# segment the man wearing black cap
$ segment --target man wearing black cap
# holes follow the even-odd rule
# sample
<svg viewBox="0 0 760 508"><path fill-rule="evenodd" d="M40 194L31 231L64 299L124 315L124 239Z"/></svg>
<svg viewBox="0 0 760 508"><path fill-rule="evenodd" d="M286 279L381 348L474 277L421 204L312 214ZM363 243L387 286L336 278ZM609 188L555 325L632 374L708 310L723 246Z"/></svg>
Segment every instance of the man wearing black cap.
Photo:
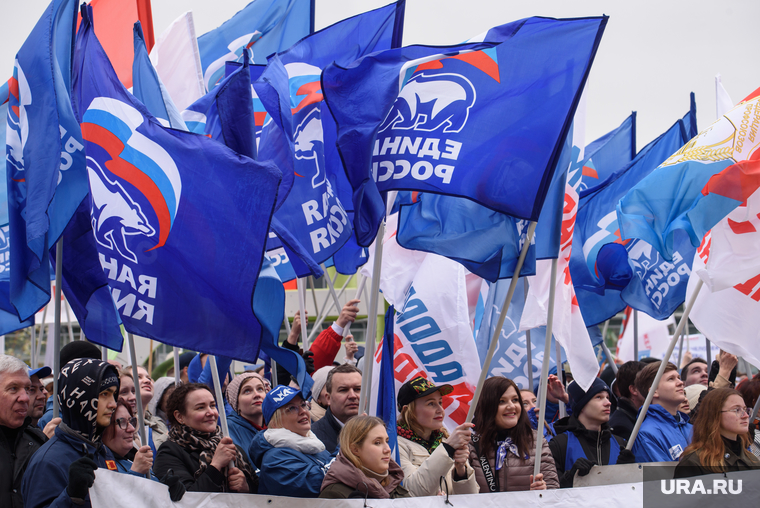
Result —
<svg viewBox="0 0 760 508"><path fill-rule="evenodd" d="M24 504L21 494L22 477L32 455L48 440L41 431L32 425L29 413L30 400L29 393L31 386L27 365L16 357L0 354L0 505L4 508L23 508Z"/></svg>
<svg viewBox="0 0 760 508"><path fill-rule="evenodd" d="M611 433L608 423L610 416L612 390L599 378L595 378L588 391L584 391L576 382L572 382L567 388L572 407L573 414L555 423L555 430L559 433L549 443L560 481L560 488L568 488L573 486L573 479L576 472L581 476L588 474L593 465L601 465L631 463L635 461L633 453L625 449L624 441Z"/></svg>
<svg viewBox="0 0 760 508"><path fill-rule="evenodd" d="M101 359L102 355L101 350L94 344L84 340L74 341L61 348L59 355L61 368L74 359L86 358ZM46 426L50 423L53 418L53 402L55 394L47 399L44 414L40 418L37 424L39 428L45 430ZM57 377L58 372L52 374Z"/></svg>

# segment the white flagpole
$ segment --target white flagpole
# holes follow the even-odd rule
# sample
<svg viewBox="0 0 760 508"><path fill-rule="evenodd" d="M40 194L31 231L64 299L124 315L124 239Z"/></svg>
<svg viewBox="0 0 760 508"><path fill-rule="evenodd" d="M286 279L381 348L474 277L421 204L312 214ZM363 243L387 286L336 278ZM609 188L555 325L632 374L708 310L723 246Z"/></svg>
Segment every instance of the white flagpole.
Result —
<svg viewBox="0 0 760 508"><path fill-rule="evenodd" d="M376 342L377 318L377 310L379 291L379 287L382 263L383 242L385 230L385 222L383 219L379 226L376 238L371 288L369 298L367 335L365 341L365 353L364 370L362 373L362 384L360 396L359 408L360 414L365 413L370 414L370 410L369 406L373 367Z"/></svg>
<svg viewBox="0 0 760 508"><path fill-rule="evenodd" d="M212 376L217 403L217 407L220 419L222 434L223 437L228 437L229 433L227 420L223 396L222 395L221 384L218 371L216 358L215 355L209 355L207 359L211 362L210 369L211 367ZM230 465L234 467L234 461L230 461Z"/></svg>
<svg viewBox="0 0 760 508"><path fill-rule="evenodd" d="M540 472L543 438L543 431L546 419L546 403L548 384L548 374L550 357L551 343L553 328L553 316L555 303L556 287L556 279L558 264L558 258L554 258L551 265L550 290L548 305L545 344L541 375L540 380L538 403L540 407L537 429L536 452L534 463L534 471L533 478L535 479Z"/></svg>
<svg viewBox="0 0 760 508"><path fill-rule="evenodd" d="M305 291L305 278L297 278L297 290L299 301L301 331L302 345L304 352L308 350L309 341L307 337L306 329L307 325L306 314Z"/></svg>
<svg viewBox="0 0 760 508"><path fill-rule="evenodd" d="M58 398L58 375L61 369L60 360L60 330L61 310L60 306L61 296L62 266L62 262L63 248L62 239L59 239L56 245L56 261L55 274L56 276L54 298L55 298L54 307L55 311L54 320L53 357L53 374L54 378L53 397L53 418L59 418L60 409Z"/></svg>
<svg viewBox="0 0 760 508"><path fill-rule="evenodd" d="M31 341L30 356L31 354L30 360L31 368L33 369L37 368L38 364L36 350L36 328L34 324L31 327Z"/></svg>
<svg viewBox="0 0 760 508"><path fill-rule="evenodd" d="M634 309L632 315L633 313L633 318L634 352L634 360L637 361L639 360L638 349L639 344L638 323L638 310Z"/></svg>
<svg viewBox="0 0 760 508"><path fill-rule="evenodd" d="M526 337L527 368L526 375L528 379L528 385L526 388L533 392L532 354L531 333L529 328L525 333ZM529 285L527 277L523 278L524 288L524 293L525 301L527 304L527 298L529 290Z"/></svg>
<svg viewBox="0 0 760 508"><path fill-rule="evenodd" d="M327 269L323 263L320 265L325 272L325 276L328 286L329 292L332 297L335 306L339 314L342 308L337 294L335 290L333 282L327 273Z"/></svg>
<svg viewBox="0 0 760 508"><path fill-rule="evenodd" d="M355 299L360 299L361 294L365 286L366 280L366 276L360 275L359 283L358 284ZM346 326L343 331L343 337L346 337L350 332L351 323L349 322Z"/></svg>
<svg viewBox="0 0 760 508"><path fill-rule="evenodd" d="M700 278L684 310L683 314L676 330L671 340L662 362L661 362L657 373L638 416L627 445L627 449L631 450L638 434L642 423L664 371L668 360L672 354L676 343L688 320L688 316L703 285L703 280Z"/></svg>
<svg viewBox="0 0 760 508"><path fill-rule="evenodd" d="M471 423L474 416L474 412L490 367L491 362L498 344L504 322L513 296L516 288L517 281L530 245L533 238L537 222L531 222L528 228L526 238L519 256L501 312L486 356L484 360L478 383L466 418L466 423ZM549 351L548 347L545 351Z"/></svg>
<svg viewBox="0 0 760 508"><path fill-rule="evenodd" d="M141 399L139 377L137 368L137 364L133 334L128 332L127 334L127 338L130 362L132 366L132 371L135 389L136 391L136 409L138 420L138 428L141 444L146 446L148 443L144 420L144 414Z"/></svg>
<svg viewBox="0 0 760 508"><path fill-rule="evenodd" d="M326 317L334 306L334 302L331 302L329 306L326 306L326 310L322 313L315 323L309 335L309 342L317 335L317 333L320 329L321 325ZM345 290L350 282L353 278L355 274L349 277L344 284L341 289L338 293L339 298L344 294ZM287 332L289 333L289 327ZM329 295L326 297L329 298Z"/></svg>

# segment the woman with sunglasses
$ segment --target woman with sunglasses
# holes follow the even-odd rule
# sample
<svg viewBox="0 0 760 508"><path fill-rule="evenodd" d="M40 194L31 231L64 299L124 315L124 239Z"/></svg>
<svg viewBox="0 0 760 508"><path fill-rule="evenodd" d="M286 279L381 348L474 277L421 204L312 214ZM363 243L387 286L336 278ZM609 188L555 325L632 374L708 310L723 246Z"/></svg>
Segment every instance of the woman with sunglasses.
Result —
<svg viewBox="0 0 760 508"><path fill-rule="evenodd" d="M105 430L102 436L102 441L114 454L114 469L120 472L143 476L150 472L153 464L153 453L149 445L144 445L138 451L134 448L133 443L137 425L137 419L129 406L123 399L119 399L116 410L113 414L110 425ZM109 470L111 465L107 463ZM153 476L152 479L158 480Z"/></svg>
<svg viewBox="0 0 760 508"><path fill-rule="evenodd" d="M333 457L326 451L325 446L311 430L310 402L304 400L299 390L281 385L272 389L266 396L262 405L263 418L267 429L254 437L250 447L249 453L254 464L260 471L259 493L304 498L316 498L319 494L325 474Z"/></svg>
<svg viewBox="0 0 760 508"><path fill-rule="evenodd" d="M747 451L750 444L748 429L751 408L745 407L745 401L738 391L728 388L719 388L710 391L702 398L697 415L693 421L693 435L691 443L684 451L678 464L675 469L674 477L679 478L716 473L754 469L760 467L760 461Z"/></svg>

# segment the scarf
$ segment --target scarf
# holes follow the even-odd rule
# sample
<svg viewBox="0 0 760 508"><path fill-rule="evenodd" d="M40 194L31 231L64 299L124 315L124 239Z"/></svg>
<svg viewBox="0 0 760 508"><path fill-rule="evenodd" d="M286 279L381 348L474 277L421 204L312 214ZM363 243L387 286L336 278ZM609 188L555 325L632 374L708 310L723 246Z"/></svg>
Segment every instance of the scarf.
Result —
<svg viewBox="0 0 760 508"><path fill-rule="evenodd" d="M497 442L497 447L495 459L495 469L500 470L503 466L508 451L512 452L515 456L519 457L519 453L518 448L514 442L513 442L511 437L507 437L505 440ZM525 460L529 459L529 455L525 455Z"/></svg>
<svg viewBox="0 0 760 508"><path fill-rule="evenodd" d="M397 432L399 436L419 444L425 448L430 455L440 445L444 437L443 432L439 430L435 430L431 432L430 440L425 440L414 433L405 422L402 422L397 425Z"/></svg>
<svg viewBox="0 0 760 508"><path fill-rule="evenodd" d="M216 449L222 438L221 428L217 426L215 432L211 433L201 432L194 429L186 425L174 425L169 432L169 438L189 452L198 452L200 457L199 460L199 468L194 474L194 479L198 479L212 461ZM249 478L253 478L254 474L252 469L242 455L239 449L236 449L235 466L242 471ZM225 482L225 492L227 489L226 480Z"/></svg>
<svg viewBox="0 0 760 508"><path fill-rule="evenodd" d="M394 490L399 487L404 477L403 470L391 459L387 476L382 476L375 472L364 468L358 469L343 453L339 453L324 477L321 490L332 484L343 484L357 491L371 499L389 499Z"/></svg>

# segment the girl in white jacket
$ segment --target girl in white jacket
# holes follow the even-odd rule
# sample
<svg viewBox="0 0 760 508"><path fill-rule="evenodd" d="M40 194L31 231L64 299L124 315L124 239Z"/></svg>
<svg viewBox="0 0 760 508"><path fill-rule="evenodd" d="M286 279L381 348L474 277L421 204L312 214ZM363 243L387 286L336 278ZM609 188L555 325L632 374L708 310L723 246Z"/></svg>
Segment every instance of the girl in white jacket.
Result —
<svg viewBox="0 0 760 508"><path fill-rule="evenodd" d="M400 388L397 399L400 414L398 420L398 439L400 459L400 465L404 472L404 485L412 496L436 496L442 487L441 477L445 478L451 494L470 494L480 492L472 469L468 462L472 424L461 424L450 435L443 425L443 421L445 413L442 405L443 397L453 391L451 384L438 387L423 377L417 377L406 383Z"/></svg>

